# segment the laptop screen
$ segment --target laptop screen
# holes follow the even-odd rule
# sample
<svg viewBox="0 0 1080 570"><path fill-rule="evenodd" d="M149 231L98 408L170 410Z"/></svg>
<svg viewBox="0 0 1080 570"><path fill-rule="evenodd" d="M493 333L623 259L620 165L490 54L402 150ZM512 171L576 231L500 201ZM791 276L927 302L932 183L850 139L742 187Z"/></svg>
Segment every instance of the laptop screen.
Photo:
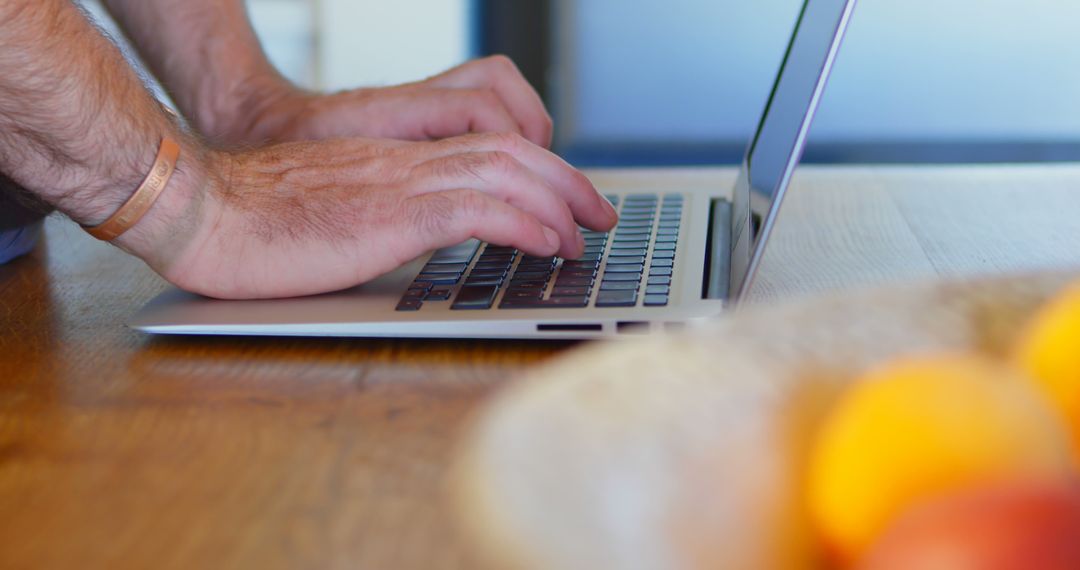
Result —
<svg viewBox="0 0 1080 570"><path fill-rule="evenodd" d="M806 0L799 15L789 44L756 131L750 142L735 188L732 215L730 296L736 299L748 287L756 271L765 242L770 231L792 173L802 154L807 133L856 0Z"/></svg>

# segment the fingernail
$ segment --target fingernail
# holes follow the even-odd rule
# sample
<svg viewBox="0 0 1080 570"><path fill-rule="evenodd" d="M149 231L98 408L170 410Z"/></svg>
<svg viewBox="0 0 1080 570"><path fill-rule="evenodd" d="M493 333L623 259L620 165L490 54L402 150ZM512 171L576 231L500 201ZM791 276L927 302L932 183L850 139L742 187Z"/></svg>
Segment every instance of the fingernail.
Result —
<svg viewBox="0 0 1080 570"><path fill-rule="evenodd" d="M604 204L608 212L610 217L617 218L617 213L613 205L607 198L602 195L600 197Z"/></svg>
<svg viewBox="0 0 1080 570"><path fill-rule="evenodd" d="M543 231L546 239L549 245L553 250L557 251L559 248L561 243L558 234L553 230L547 227L543 227Z"/></svg>

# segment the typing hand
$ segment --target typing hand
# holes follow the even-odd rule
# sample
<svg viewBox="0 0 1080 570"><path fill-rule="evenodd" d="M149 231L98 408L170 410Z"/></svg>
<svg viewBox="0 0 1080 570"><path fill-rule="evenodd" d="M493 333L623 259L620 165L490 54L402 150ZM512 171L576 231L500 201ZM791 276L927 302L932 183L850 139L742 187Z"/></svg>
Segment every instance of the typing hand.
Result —
<svg viewBox="0 0 1080 570"><path fill-rule="evenodd" d="M346 139L282 144L237 154L214 153L207 161L208 171L217 173L193 184L210 184L210 190L203 194L185 247L175 253L143 255L156 270L179 287L220 298L259 298L311 294L350 287L384 274L430 250L452 245L474 237L497 244L512 246L532 254L577 257L584 247L577 225L605 231L616 222L616 213L583 175L547 151L514 134L482 134L428 142Z"/></svg>
<svg viewBox="0 0 1080 570"><path fill-rule="evenodd" d="M540 98L508 58L494 56L469 62L426 80L392 87L359 89L324 95L306 93L289 87L273 95L269 103L259 108L258 114L245 122L250 123L248 142L314 140L336 137L362 137L422 140L438 139L470 133L493 132L510 132L519 134L535 144L544 147L551 146L552 122Z"/></svg>

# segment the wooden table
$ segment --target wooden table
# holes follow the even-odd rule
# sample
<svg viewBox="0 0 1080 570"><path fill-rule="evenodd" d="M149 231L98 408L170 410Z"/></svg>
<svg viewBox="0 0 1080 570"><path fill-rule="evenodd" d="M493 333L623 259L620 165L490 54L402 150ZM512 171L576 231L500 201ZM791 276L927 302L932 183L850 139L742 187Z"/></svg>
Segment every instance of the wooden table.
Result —
<svg viewBox="0 0 1080 570"><path fill-rule="evenodd" d="M48 221L47 240L35 253L0 269L0 567L100 567L219 568L231 567L470 568L443 504L440 485L459 427L478 404L519 372L567 349L568 343L489 341L175 338L154 337L128 330L122 322L166 285L139 262L93 240L62 219ZM962 276L1080 265L1080 165L999 167L805 168L799 171L751 298L761 303L831 289L944 276ZM677 171L594 171L593 178L604 187L692 188L732 182L730 168Z"/></svg>

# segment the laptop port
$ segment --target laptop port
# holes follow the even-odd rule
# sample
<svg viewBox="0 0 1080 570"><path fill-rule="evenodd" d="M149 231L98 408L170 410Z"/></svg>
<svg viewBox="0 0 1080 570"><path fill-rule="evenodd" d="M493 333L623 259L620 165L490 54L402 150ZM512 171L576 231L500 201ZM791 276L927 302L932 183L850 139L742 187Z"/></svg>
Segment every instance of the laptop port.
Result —
<svg viewBox="0 0 1080 570"><path fill-rule="evenodd" d="M648 322L640 321L618 321L616 324L616 329L619 334L649 334L649 326Z"/></svg>
<svg viewBox="0 0 1080 570"><path fill-rule="evenodd" d="M598 323L559 323L555 324L537 324L537 331L542 332L561 332L602 331L602 325Z"/></svg>

